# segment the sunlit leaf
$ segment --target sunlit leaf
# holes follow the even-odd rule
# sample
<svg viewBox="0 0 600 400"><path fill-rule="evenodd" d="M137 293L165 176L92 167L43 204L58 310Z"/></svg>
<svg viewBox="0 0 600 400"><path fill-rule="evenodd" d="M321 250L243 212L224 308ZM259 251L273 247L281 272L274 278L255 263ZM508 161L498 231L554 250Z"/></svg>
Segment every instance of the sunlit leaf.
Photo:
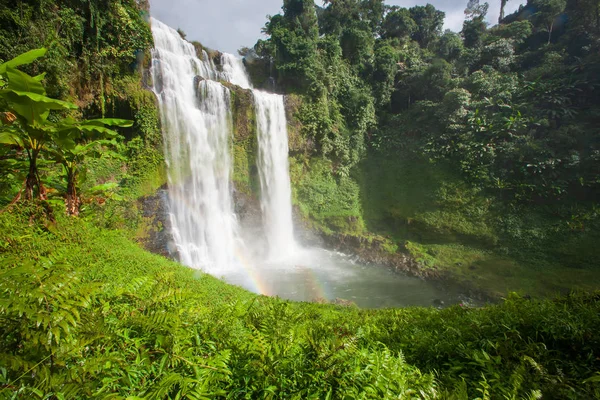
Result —
<svg viewBox="0 0 600 400"><path fill-rule="evenodd" d="M104 125L109 126L126 127L130 127L133 125L133 121L131 120L111 118L104 118L100 119L89 120L85 121L86 126L87 125L95 125L99 126Z"/></svg>
<svg viewBox="0 0 600 400"><path fill-rule="evenodd" d="M39 49L35 49L20 55L7 62L0 64L0 74L6 73L8 67L16 68L17 66L29 64L39 58L45 55L47 51L44 47Z"/></svg>

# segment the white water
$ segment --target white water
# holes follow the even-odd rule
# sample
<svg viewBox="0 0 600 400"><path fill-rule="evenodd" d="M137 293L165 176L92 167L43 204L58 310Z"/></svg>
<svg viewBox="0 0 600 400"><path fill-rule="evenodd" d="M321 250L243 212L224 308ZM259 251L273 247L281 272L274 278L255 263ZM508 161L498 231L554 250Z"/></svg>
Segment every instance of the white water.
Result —
<svg viewBox="0 0 600 400"><path fill-rule="evenodd" d="M291 188L289 174L287 124L283 96L265 92L251 88L251 84L241 59L228 54L222 54L223 76L230 82L243 88L252 89L255 102L258 138L258 156L257 163L261 187L261 207L267 245L267 258L271 260L283 260L293 255L297 247L294 240L293 229L291 199Z"/></svg>
<svg viewBox="0 0 600 400"><path fill-rule="evenodd" d="M206 55L204 60L198 60L193 45L182 40L176 31L154 19L151 24L156 48L152 51L154 88L158 98L165 141L165 152L168 170L170 213L174 236L182 263L194 268L201 268L209 272L219 272L233 265L233 258L236 242L236 220L233 210L231 195L231 165L230 148L231 126L230 98L229 91L219 83L209 80L198 81L197 76L209 79L217 77L216 69Z"/></svg>
<svg viewBox="0 0 600 400"><path fill-rule="evenodd" d="M291 189L289 172L287 125L283 97L279 95L254 90L254 94L256 110L258 138L258 158L257 162L260 176L261 190L261 207L270 259L284 259L293 255L296 249L293 231L291 200Z"/></svg>
<svg viewBox="0 0 600 400"><path fill-rule="evenodd" d="M223 53L221 59L222 66L223 70L222 75L222 79L227 81L233 84L241 87L245 89L251 89L251 84L242 61L242 60L232 55L227 53Z"/></svg>

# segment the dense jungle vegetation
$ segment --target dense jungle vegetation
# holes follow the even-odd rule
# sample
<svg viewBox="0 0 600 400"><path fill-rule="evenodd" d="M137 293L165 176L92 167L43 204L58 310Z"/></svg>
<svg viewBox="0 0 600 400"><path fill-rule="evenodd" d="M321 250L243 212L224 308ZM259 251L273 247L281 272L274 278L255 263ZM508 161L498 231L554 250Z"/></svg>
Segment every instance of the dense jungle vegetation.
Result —
<svg viewBox="0 0 600 400"><path fill-rule="evenodd" d="M426 269L505 299L497 304L477 309L464 304L446 308L370 310L324 304L295 303L252 294L148 252L140 247L154 228L139 199L156 191L165 181L158 112L147 71L152 40L146 2L133 0L5 0L0 7L0 398L21 399L149 398L380 399L405 398L442 399L600 398L600 305L597 289L599 156L600 3L592 0L534 0L490 29L484 21L487 5L470 0L462 33L442 32L444 14L429 5L410 8L387 7L381 0L326 1L323 8L308 0L284 0L283 14L270 17L265 27L268 38L242 51L255 84L287 94L294 201L301 213L325 235L356 238L365 246L376 242L385 252L408 252ZM536 297L573 288L591 290L548 299ZM234 175L236 185L251 178ZM237 142L237 152L251 151ZM241 91L233 99L243 103Z"/></svg>
<svg viewBox="0 0 600 400"><path fill-rule="evenodd" d="M548 294L576 287L590 289L599 279L597 245L600 236L598 206L600 175L599 97L600 69L600 10L596 0L532 0L491 28L485 21L488 4L474 0L466 4L466 19L461 32L442 31L445 14L430 5L405 8L386 6L382 1L330 0L322 8L309 1L284 1L283 13L270 17L263 30L269 38L258 42L252 49L241 49L256 84L273 87L284 93L290 93L300 133L306 139L302 146L293 147L292 171L296 200L304 214L310 216L322 230L373 241L372 233L380 234L384 249L409 251L424 267L469 285L483 287L491 295L517 289L533 294Z"/></svg>

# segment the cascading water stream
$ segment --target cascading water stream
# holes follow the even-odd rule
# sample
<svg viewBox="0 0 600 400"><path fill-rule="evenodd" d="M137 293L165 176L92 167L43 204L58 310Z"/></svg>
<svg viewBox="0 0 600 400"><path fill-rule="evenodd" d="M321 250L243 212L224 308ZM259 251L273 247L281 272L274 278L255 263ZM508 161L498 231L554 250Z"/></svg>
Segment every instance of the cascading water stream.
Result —
<svg viewBox="0 0 600 400"><path fill-rule="evenodd" d="M224 75L232 83L244 88L252 90L255 103L258 138L258 157L257 162L261 187L261 204L267 247L267 257L271 260L280 260L291 257L297 249L293 233L290 178L289 174L287 124L283 96L258 90L252 88L245 70L242 60L228 54L224 54L222 60Z"/></svg>
<svg viewBox="0 0 600 400"><path fill-rule="evenodd" d="M258 137L258 165L261 187L261 206L265 228L265 233L270 259L284 259L293 255L296 250L296 246L293 234L292 212L291 205L291 189L289 171L287 125L283 96L254 90L254 94L256 110Z"/></svg>
<svg viewBox="0 0 600 400"><path fill-rule="evenodd" d="M241 87L245 89L251 89L251 84L250 82L244 66L242 60L232 55L227 53L222 53L221 59L222 67L223 71L221 75L222 79L227 81L233 84Z"/></svg>
<svg viewBox="0 0 600 400"><path fill-rule="evenodd" d="M206 55L204 60L198 59L194 47L182 39L175 30L153 19L152 28L155 44L152 69L155 92L158 98L165 141L165 152L168 170L170 212L175 240L182 263L194 268L201 268L209 272L220 272L232 266L236 240L236 221L232 203L230 141L231 131L230 95L228 90L220 84L209 79L218 77L218 73Z"/></svg>
<svg viewBox="0 0 600 400"><path fill-rule="evenodd" d="M233 265L237 239L237 226L233 208L230 183L231 173L230 140L231 134L230 91L214 80L224 80L246 89L252 88L241 59L229 54L222 54L221 59L222 72L218 70L206 52L198 60L194 46L183 40L175 30L153 18L152 27L155 43L153 54L153 76L160 107L163 124L168 172L171 216L174 234L181 260L185 265L219 273ZM294 246L288 160L287 125L282 96L267 93L252 89L255 100L259 152L257 161L261 185L261 204L268 258L280 258L293 254Z"/></svg>

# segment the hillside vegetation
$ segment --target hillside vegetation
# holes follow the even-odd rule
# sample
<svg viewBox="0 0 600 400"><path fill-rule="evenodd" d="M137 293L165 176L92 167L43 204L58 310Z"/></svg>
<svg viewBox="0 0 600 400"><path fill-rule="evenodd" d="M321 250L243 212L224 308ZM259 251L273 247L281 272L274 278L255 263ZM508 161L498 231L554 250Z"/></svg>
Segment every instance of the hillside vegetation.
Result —
<svg viewBox="0 0 600 400"><path fill-rule="evenodd" d="M254 295L145 251L120 231L101 228L88 219L57 216L57 222L48 221L43 208L18 206L0 215L0 334L0 398L159 398L182 398L381 399L404 398L440 399L507 398L593 398L600 395L598 351L600 344L600 302L597 295L575 295L555 300L530 300L512 294L504 303L479 309L458 305L443 310L418 308L379 310L295 302Z"/></svg>
<svg viewBox="0 0 600 400"><path fill-rule="evenodd" d="M460 33L442 30L445 14L430 5L407 8L386 6L383 1L331 0L321 7L308 0L285 0L282 13L269 17L264 30L269 37L242 51L256 84L289 94L293 108L292 130L304 139L301 146L292 146L292 176L296 205L323 232L373 240L373 233L389 243L384 247L412 254L425 268L483 290L494 297L511 289L537 295L597 286L599 225L599 121L600 33L598 1L532 0L491 28L485 21L488 4L476 0L466 3L466 20ZM265 77L272 73L276 83L273 87Z"/></svg>

